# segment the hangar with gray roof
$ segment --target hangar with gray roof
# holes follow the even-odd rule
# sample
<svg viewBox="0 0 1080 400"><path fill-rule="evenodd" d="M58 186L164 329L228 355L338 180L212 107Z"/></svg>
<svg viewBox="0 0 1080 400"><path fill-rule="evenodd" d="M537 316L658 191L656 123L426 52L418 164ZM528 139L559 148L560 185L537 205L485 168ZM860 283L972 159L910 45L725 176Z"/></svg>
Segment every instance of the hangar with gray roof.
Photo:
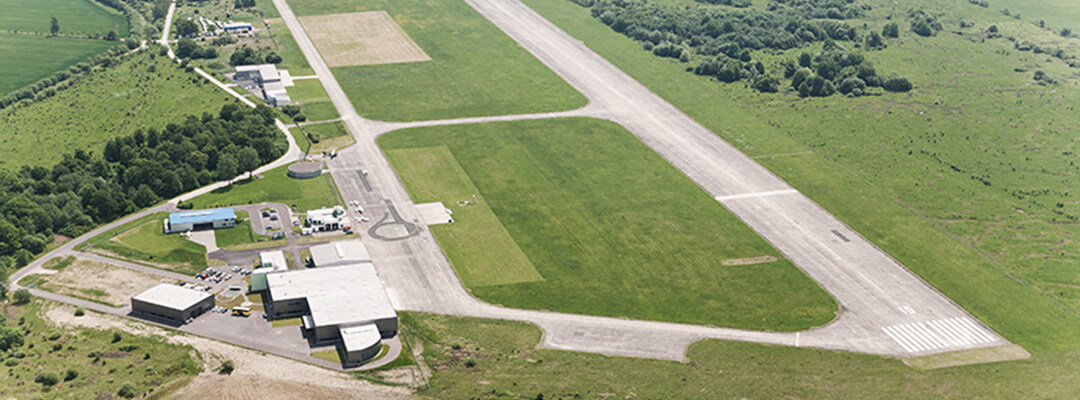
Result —
<svg viewBox="0 0 1080 400"><path fill-rule="evenodd" d="M132 297L131 301L132 311L182 324L198 315L211 309L215 306L214 298L211 293L185 288L174 284L162 283Z"/></svg>

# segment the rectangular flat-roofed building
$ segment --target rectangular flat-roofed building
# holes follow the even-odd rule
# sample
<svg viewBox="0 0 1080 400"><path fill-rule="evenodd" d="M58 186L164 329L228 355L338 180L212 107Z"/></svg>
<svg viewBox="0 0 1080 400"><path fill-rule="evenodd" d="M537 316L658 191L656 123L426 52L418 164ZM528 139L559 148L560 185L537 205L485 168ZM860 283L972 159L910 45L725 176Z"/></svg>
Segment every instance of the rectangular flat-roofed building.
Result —
<svg viewBox="0 0 1080 400"><path fill-rule="evenodd" d="M344 228L345 211L343 207L336 206L332 208L323 208L315 210L311 210L307 211L305 219L306 224L315 232L332 231Z"/></svg>
<svg viewBox="0 0 1080 400"><path fill-rule="evenodd" d="M347 241L339 241L311 247L310 249L312 262L315 267L324 267L344 265L359 263L371 263L372 260L363 242L359 240L349 240Z"/></svg>
<svg viewBox="0 0 1080 400"><path fill-rule="evenodd" d="M250 282L249 291L256 292L267 290L268 286L266 278L267 273L283 271L288 270L288 265L284 253L280 251L260 252L260 266L252 271L250 278Z"/></svg>
<svg viewBox="0 0 1080 400"><path fill-rule="evenodd" d="M268 296L272 317L277 318L299 316L303 315L303 327L314 334L314 339L320 343L332 342L341 338L339 328L367 324L375 324L384 338L396 335L398 328L397 316L373 265L369 263L271 273L267 274Z"/></svg>
<svg viewBox="0 0 1080 400"><path fill-rule="evenodd" d="M193 318L204 312L213 308L215 304L213 295L211 293L189 289L173 284L162 283L148 290L136 295L131 298L132 311L168 320L181 324L185 323L189 318Z"/></svg>
<svg viewBox="0 0 1080 400"><path fill-rule="evenodd" d="M171 213L168 218L164 221L164 233L173 233L209 229L216 229L236 226L236 216L233 208L219 208L217 209L195 210Z"/></svg>

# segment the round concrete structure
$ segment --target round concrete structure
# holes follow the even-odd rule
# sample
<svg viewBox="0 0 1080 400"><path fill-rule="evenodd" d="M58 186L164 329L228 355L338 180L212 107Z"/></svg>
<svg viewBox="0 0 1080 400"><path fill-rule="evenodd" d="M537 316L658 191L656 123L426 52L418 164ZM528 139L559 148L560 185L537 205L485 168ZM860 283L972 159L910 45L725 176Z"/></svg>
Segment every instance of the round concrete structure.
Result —
<svg viewBox="0 0 1080 400"><path fill-rule="evenodd" d="M320 176L322 171L322 165L318 162L298 162L288 166L288 176L297 179L308 179Z"/></svg>

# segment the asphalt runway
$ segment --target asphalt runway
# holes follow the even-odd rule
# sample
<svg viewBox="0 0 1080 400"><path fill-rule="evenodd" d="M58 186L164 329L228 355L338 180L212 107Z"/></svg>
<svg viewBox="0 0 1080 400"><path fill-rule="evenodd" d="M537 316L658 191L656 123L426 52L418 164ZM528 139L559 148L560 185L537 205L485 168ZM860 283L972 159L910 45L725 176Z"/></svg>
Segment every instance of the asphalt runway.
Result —
<svg viewBox="0 0 1080 400"><path fill-rule="evenodd" d="M469 0L465 1L591 100L586 108L559 113L488 117L408 123L388 123L366 120L358 115L284 0L273 0L357 143L328 164L346 202L356 200L364 205L366 215L375 220L395 209L402 220L420 225L420 218L407 193L374 141L379 135L398 129L419 126L578 116L607 119L621 124L702 187L832 294L842 306L841 316L827 326L798 333L775 333L503 308L478 301L465 290L431 233L425 229L395 240L364 238L396 309L535 322L545 331L542 347L630 356L681 360L688 344L706 337L904 357L1007 344L1007 342L824 209L517 0Z"/></svg>

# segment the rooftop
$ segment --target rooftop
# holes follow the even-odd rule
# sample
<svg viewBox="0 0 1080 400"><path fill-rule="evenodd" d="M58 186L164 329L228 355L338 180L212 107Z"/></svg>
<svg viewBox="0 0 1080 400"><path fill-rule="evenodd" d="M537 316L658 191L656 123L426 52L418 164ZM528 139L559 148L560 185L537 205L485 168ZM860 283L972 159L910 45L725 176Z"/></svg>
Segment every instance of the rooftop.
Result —
<svg viewBox="0 0 1080 400"><path fill-rule="evenodd" d="M289 269L283 252L279 250L280 251L261 252L259 255L262 266L254 271L256 272L261 272L259 270L263 270L262 272L282 271ZM270 266L266 268L266 264L270 264Z"/></svg>
<svg viewBox="0 0 1080 400"><path fill-rule="evenodd" d="M372 324L364 324L362 325L354 326L340 329L340 334L343 340L345 349L347 351L363 350L381 342L381 335L376 325Z"/></svg>
<svg viewBox="0 0 1080 400"><path fill-rule="evenodd" d="M316 267L339 265L347 263L359 263L357 262L369 263L372 261L365 245L359 240L351 240L347 241L339 241L311 247L310 249L312 261Z"/></svg>
<svg viewBox="0 0 1080 400"><path fill-rule="evenodd" d="M260 77L263 81L274 81L280 79L280 75L275 64L259 64L257 65L245 65L236 67L236 72L256 71L259 73Z"/></svg>
<svg viewBox="0 0 1080 400"><path fill-rule="evenodd" d="M192 224L210 222L218 220L232 219L236 218L233 208L219 208L217 209L195 210L182 212L170 213L169 218L169 223L173 225L190 223Z"/></svg>
<svg viewBox="0 0 1080 400"><path fill-rule="evenodd" d="M133 296L133 300L136 300L157 305L175 310L185 310L207 298L214 296L210 293L188 289L177 285L165 283L161 283L137 295Z"/></svg>
<svg viewBox="0 0 1080 400"><path fill-rule="evenodd" d="M306 298L314 326L344 325L355 323L368 322L397 316L373 265L368 262L348 265L304 270L277 272L265 274L272 300L277 301Z"/></svg>

